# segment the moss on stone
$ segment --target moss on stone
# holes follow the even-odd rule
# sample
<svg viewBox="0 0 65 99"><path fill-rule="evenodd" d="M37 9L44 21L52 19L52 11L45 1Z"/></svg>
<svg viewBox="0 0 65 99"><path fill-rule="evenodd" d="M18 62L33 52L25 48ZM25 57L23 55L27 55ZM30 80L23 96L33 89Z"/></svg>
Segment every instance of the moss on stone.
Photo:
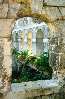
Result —
<svg viewBox="0 0 65 99"><path fill-rule="evenodd" d="M31 0L15 0L18 2L16 3L20 3L23 4L21 3L25 4L30 3Z"/></svg>
<svg viewBox="0 0 65 99"><path fill-rule="evenodd" d="M18 17L32 17L42 20L40 21L50 22L51 21L48 15L46 14L41 14L34 12L36 13L33 13L30 7L25 7L27 8L20 9L17 14Z"/></svg>

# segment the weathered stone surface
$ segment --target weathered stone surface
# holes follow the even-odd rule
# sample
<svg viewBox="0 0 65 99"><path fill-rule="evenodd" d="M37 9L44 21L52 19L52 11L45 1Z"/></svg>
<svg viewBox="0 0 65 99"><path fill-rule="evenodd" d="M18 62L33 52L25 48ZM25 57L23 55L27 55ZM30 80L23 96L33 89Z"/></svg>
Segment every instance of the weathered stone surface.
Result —
<svg viewBox="0 0 65 99"><path fill-rule="evenodd" d="M55 22L54 21L55 30L57 27L57 32L56 36L58 34L59 36L60 32L64 38L65 36L65 27L64 29L65 25L65 20L60 20Z"/></svg>
<svg viewBox="0 0 65 99"><path fill-rule="evenodd" d="M10 53L11 49L11 44L10 46L11 42L6 39L8 38L4 39L6 38L1 38L0 41L0 82L3 84L1 85L0 86L0 93L2 93L2 94L9 90L10 86L10 79L12 71L12 66L11 68L12 64L11 66L12 63L11 58L12 60L11 55L11 51ZM7 48L8 46L8 50ZM2 89L1 87L2 86Z"/></svg>
<svg viewBox="0 0 65 99"><path fill-rule="evenodd" d="M45 17L46 18L45 21L48 22L49 22L51 23L48 23L49 29L50 27L50 32L49 34L52 39L53 35L56 37L61 37L61 33L62 34L63 40L63 42L62 42L64 46L64 47L61 48L61 54L63 51L63 55L61 55L60 61L61 66L64 66L65 68L65 20L64 22L65 16L65 0L32 0L32 3L29 3L32 9L32 11L34 13L30 13L31 11L31 9L28 8L30 8L26 3L25 1L25 5L24 7L22 3L21 6L21 7L20 6L19 2L17 5L16 0L0 0L0 19L1 17L0 22L0 37L4 42L3 46L1 40L0 41L0 68L1 66L0 71L2 67L2 63L5 69L6 69L7 73L4 74L7 75L9 77L10 77L12 72L11 73L12 69L12 64L11 49L11 40L10 42L8 38L11 36L12 27L11 29L12 23L13 22L16 17L17 19L17 13L19 9L22 8L21 15L23 18L26 14L26 16L36 17L40 19L43 19L43 21ZM11 96L6 97L6 99L10 99L8 98L14 99L15 96L17 99L21 99L20 95L21 96L22 96L22 99L26 99L24 97L26 96L26 91L28 91L25 89L24 88L25 92L23 92L23 97L22 94L20 93L12 93L8 94ZM30 93L30 91L27 95L29 95L33 94L32 95L34 96L35 94L35 96L40 95L39 90L38 89L36 93L36 90L33 90L31 93L31 94ZM51 91L47 91L46 89L46 95L51 93ZM46 96L42 96L42 99L47 98L45 99L49 98L48 96L44 97ZM3 78L5 81L6 82L8 83L8 80L6 79L10 79L6 77L5 76L6 80ZM46 21L47 17L49 20L50 21ZM55 6L62 6L58 8L58 7ZM13 18L11 19L6 19L7 18ZM36 83L36 86L33 87L38 87ZM0 76L1 74L3 72L0 72ZM43 5L43 1L45 1L44 3ZM28 83L28 87L29 89L29 85ZM38 99L40 98L38 96L38 98L36 97ZM23 0L24 3L25 0ZM9 5L7 4L8 2L9 4ZM35 14L36 12L37 14L37 15ZM1 3L6 3L4 4ZM57 20L62 20L60 21ZM7 84L6 87L8 86ZM33 86L32 84L31 87ZM28 16L27 14L28 12ZM5 19L3 19L4 17ZM56 99L56 97L54 98ZM65 99L64 97L63 99ZM51 22L52 21L52 24ZM53 22L54 21L56 22ZM42 84L43 86L43 83Z"/></svg>
<svg viewBox="0 0 65 99"><path fill-rule="evenodd" d="M0 19L0 37L10 37L11 33L11 29L13 29L11 27L14 19Z"/></svg>
<svg viewBox="0 0 65 99"><path fill-rule="evenodd" d="M9 1L9 5L10 4L16 3L17 0L8 0Z"/></svg>
<svg viewBox="0 0 65 99"><path fill-rule="evenodd" d="M45 0L46 4L49 5L61 6L65 6L65 0Z"/></svg>
<svg viewBox="0 0 65 99"><path fill-rule="evenodd" d="M8 18L16 18L18 16L16 15L18 11L19 10L20 4L14 3L13 4L9 4L9 9L8 14Z"/></svg>
<svg viewBox="0 0 65 99"><path fill-rule="evenodd" d="M31 7L33 12L39 12L39 14L42 10L43 6L43 0L32 0Z"/></svg>
<svg viewBox="0 0 65 99"><path fill-rule="evenodd" d="M64 29L65 25L65 21L63 20L58 20L60 21L51 22L53 23L48 23L48 26L50 30L49 35L52 39L53 35L55 37L61 37L62 34L64 44L65 42L64 38L65 36L65 27Z"/></svg>
<svg viewBox="0 0 65 99"><path fill-rule="evenodd" d="M8 8L8 4L0 4L0 18L6 18L7 16Z"/></svg>
<svg viewBox="0 0 65 99"><path fill-rule="evenodd" d="M8 0L3 0L3 3L8 3L10 1Z"/></svg>
<svg viewBox="0 0 65 99"><path fill-rule="evenodd" d="M4 2L2 1L4 0L0 0L0 3Z"/></svg>
<svg viewBox="0 0 65 99"><path fill-rule="evenodd" d="M2 74L3 64L4 55L3 44L3 40L1 38L0 41L0 79L2 75L1 74Z"/></svg>
<svg viewBox="0 0 65 99"><path fill-rule="evenodd" d="M11 52L11 42L7 40L9 39L5 38L4 38L3 42L4 40L4 47L3 45L4 51L4 57L3 64L4 68L6 68L7 73L10 77L11 75L11 67L12 63Z"/></svg>
<svg viewBox="0 0 65 99"><path fill-rule="evenodd" d="M57 7L44 7L42 10L42 14L47 14L48 18L49 16L50 21L56 20L57 19L62 16L59 11Z"/></svg>
<svg viewBox="0 0 65 99"><path fill-rule="evenodd" d="M3 44L4 50L4 56L10 56L11 54L11 41L7 41L9 40L7 38L3 40L4 42L4 46Z"/></svg>
<svg viewBox="0 0 65 99"><path fill-rule="evenodd" d="M1 54L1 58L0 59L2 58L2 60L0 61L0 82L2 83L2 85L0 84L0 93L4 94L7 93L10 90L10 86L11 86L11 74L12 74L12 67L11 66L12 66L12 58L11 58L11 52L10 51L11 51L11 45L10 44L12 43L8 41L8 39L6 38L1 39L3 40L3 45L2 45L2 41L0 45L0 50L1 50L1 53L0 54ZM3 50L1 50L1 45L3 46ZM7 47L9 48L7 49ZM3 53L3 56L2 53ZM3 58L2 57L3 57ZM2 70L2 71L1 71Z"/></svg>
<svg viewBox="0 0 65 99"><path fill-rule="evenodd" d="M62 19L60 20L65 19L65 11L64 13L65 8L63 7L59 7L61 6L57 7L54 5L53 6L51 2L51 6L49 6L45 5L47 6L43 6L43 0L35 0L37 1L33 0L32 1L31 8L33 13L43 14L41 15L45 16L43 15L47 16L50 21L55 21L53 20ZM52 0L49 2L53 1L54 0ZM45 1L48 2L50 1ZM56 3L57 3L58 2L56 2ZM54 1L54 2L55 2L55 1Z"/></svg>
<svg viewBox="0 0 65 99"><path fill-rule="evenodd" d="M59 7L61 13L64 19L65 19L65 7Z"/></svg>
<svg viewBox="0 0 65 99"><path fill-rule="evenodd" d="M18 84L12 84L12 91L4 98L7 99L16 99L14 98L18 99L22 99L20 98L25 99L57 99L55 98L54 98L54 94L57 98L58 95L55 94L59 93L59 91L61 88L60 84L59 86L59 81L57 80L50 80L46 81L48 80L42 81L43 80L39 81L41 80L37 81L33 81L35 82L29 81L31 82L25 82ZM63 94L59 95L60 96Z"/></svg>

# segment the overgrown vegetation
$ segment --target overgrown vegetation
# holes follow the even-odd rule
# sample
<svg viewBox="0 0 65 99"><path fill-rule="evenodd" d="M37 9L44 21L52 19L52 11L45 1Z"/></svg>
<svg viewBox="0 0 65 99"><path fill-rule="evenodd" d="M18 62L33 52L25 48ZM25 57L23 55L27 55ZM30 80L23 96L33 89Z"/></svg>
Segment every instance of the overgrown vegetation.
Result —
<svg viewBox="0 0 65 99"><path fill-rule="evenodd" d="M12 53L13 54L14 54L17 61L16 60L17 63L15 64L19 66L15 67L16 68L18 69L14 69L12 72L12 78L13 78L12 82L16 82L29 81L40 80L51 79L52 78L52 74L53 70L52 69L49 65L49 54L47 52L43 53L38 56L31 55L33 54L31 53L27 50L23 51L20 51L20 52L15 49L14 49Z"/></svg>

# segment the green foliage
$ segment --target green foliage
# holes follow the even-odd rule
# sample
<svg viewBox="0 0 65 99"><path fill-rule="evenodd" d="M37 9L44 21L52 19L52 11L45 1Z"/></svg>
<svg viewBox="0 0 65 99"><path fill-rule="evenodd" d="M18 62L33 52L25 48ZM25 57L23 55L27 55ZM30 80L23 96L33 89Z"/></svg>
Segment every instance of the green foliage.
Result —
<svg viewBox="0 0 65 99"><path fill-rule="evenodd" d="M30 56L29 56L27 60L28 64L35 65L35 62L37 58L38 57L32 55Z"/></svg>
<svg viewBox="0 0 65 99"><path fill-rule="evenodd" d="M51 67L49 65L49 55L46 51L45 53L42 53L37 59L35 63L36 66L38 70L43 72L44 74L45 72L48 73L48 75L52 76L53 71Z"/></svg>
<svg viewBox="0 0 65 99"><path fill-rule="evenodd" d="M47 3L45 1L43 4L43 7L47 6Z"/></svg>
<svg viewBox="0 0 65 99"><path fill-rule="evenodd" d="M44 52L46 53L42 53L39 57L38 56L36 62L35 63L36 67L41 70L42 69L43 69L49 66L49 56L47 52Z"/></svg>
<svg viewBox="0 0 65 99"><path fill-rule="evenodd" d="M12 55L16 55L15 56L17 59L20 55L20 52L16 50L18 49L15 48L13 49L12 50Z"/></svg>
<svg viewBox="0 0 65 99"><path fill-rule="evenodd" d="M13 78L13 82L20 82L25 81L29 81L32 80L30 81L39 80L51 79L52 77L53 70L52 69L49 65L49 54L47 52L43 53L38 56L34 56L27 50L21 51L19 52L15 49L14 49L12 54L15 54L16 58L21 65L20 69L20 73L18 73L19 75L18 80ZM36 68L35 70L33 67L33 66ZM16 76L16 71L15 74ZM30 66L31 64L31 68Z"/></svg>
<svg viewBox="0 0 65 99"><path fill-rule="evenodd" d="M28 50L24 50L26 51L21 51L19 57L18 55L18 60L21 61L26 60L27 59L29 55L28 54Z"/></svg>
<svg viewBox="0 0 65 99"><path fill-rule="evenodd" d="M16 59L20 61L24 61L28 58L29 54L29 51L27 50L21 51L17 51L15 47L12 51L12 55L15 55Z"/></svg>

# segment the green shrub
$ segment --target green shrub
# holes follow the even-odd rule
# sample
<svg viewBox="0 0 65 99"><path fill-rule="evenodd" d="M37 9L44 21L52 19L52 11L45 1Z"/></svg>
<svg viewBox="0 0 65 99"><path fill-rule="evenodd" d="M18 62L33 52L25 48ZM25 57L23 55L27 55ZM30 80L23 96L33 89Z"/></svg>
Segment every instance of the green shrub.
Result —
<svg viewBox="0 0 65 99"><path fill-rule="evenodd" d="M46 51L45 53L42 53L37 59L35 63L36 66L38 70L43 72L44 75L45 71L48 75L52 76L53 71L51 67L49 65L49 55Z"/></svg>
<svg viewBox="0 0 65 99"><path fill-rule="evenodd" d="M18 79L19 80L17 80L13 78L13 82L17 82L28 81L40 80L51 79L52 77L53 70L52 69L49 65L49 54L47 52L43 53L38 56L35 56L28 52L30 51L26 50L22 51L19 52L15 50L14 49L13 54L15 54L17 61L17 62L21 64L20 67L20 74L19 72L12 73L16 75L16 73L18 73L19 74Z"/></svg>
<svg viewBox="0 0 65 99"><path fill-rule="evenodd" d="M39 54L41 55L37 57L35 64L37 68L41 70L42 69L43 70L45 68L49 66L49 56L47 52L41 54Z"/></svg>

